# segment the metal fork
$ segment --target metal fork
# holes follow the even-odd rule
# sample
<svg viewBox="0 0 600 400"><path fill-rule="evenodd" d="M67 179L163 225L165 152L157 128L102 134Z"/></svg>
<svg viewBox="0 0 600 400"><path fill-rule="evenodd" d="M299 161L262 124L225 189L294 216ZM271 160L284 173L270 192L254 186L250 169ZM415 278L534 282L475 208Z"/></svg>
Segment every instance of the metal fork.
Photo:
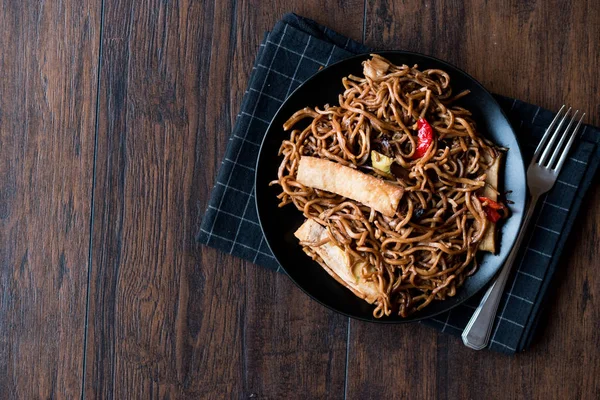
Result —
<svg viewBox="0 0 600 400"><path fill-rule="evenodd" d="M563 105L546 131L535 152L527 171L527 183L531 198L517 239L498 277L485 294L461 336L464 344L472 349L479 350L485 348L488 344L496 313L507 279L525 235L533 213L540 196L547 192L552 188L573 144L585 114L581 116L574 129L571 129L579 111L577 110L570 118L571 107L563 115L564 105ZM562 128L569 119L567 126Z"/></svg>

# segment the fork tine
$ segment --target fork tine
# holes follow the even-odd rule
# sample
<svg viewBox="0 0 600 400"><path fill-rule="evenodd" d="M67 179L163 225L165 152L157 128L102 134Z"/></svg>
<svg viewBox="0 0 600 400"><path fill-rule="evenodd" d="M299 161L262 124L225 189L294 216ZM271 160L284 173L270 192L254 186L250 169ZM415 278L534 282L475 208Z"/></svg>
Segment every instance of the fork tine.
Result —
<svg viewBox="0 0 600 400"><path fill-rule="evenodd" d="M573 144L576 137L581 124L585 115L585 113L583 113L578 122L564 150L563 151L561 156L554 170L557 174L559 173L568 155L570 149Z"/></svg>
<svg viewBox="0 0 600 400"><path fill-rule="evenodd" d="M542 149L543 149L546 142L552 133L554 127L561 116L562 111L565 109L566 105L563 105L559 110L555 116L551 123L546 130L534 153L533 161L535 161L539 155Z"/></svg>
<svg viewBox="0 0 600 400"><path fill-rule="evenodd" d="M551 138L545 146L543 151L539 159L538 164L544 166L549 156L551 151L559 136L561 136L562 131L561 130L571 110L571 106L566 112L558 125L552 134Z"/></svg>
<svg viewBox="0 0 600 400"><path fill-rule="evenodd" d="M552 167L557 159L562 153L561 149L562 149L564 143L569 136L569 132L571 127L576 119L579 112L577 109L570 119L570 120L561 137L559 142L556 146L548 164L548 168L552 168Z"/></svg>

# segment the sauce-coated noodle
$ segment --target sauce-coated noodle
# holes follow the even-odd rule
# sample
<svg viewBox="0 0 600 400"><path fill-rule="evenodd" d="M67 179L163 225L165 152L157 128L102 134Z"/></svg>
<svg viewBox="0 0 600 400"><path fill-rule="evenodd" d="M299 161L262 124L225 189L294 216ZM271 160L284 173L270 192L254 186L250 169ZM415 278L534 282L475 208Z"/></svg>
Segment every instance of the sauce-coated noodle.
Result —
<svg viewBox="0 0 600 400"><path fill-rule="evenodd" d="M342 248L362 279L377 283L378 293L374 311L374 317L386 316L394 312L404 317L427 306L430 302L453 296L468 276L477 269L475 254L489 224L484 208L485 204L478 197L486 183L486 171L500 155L500 149L479 134L468 110L455 105L455 101L469 92L453 94L448 74L440 69L419 71L416 66L395 65L380 56L375 55L363 64L365 77L349 76L343 79L345 91L339 95L339 105L297 111L283 126L291 135L281 144L280 153L283 158L275 184L282 186L280 207L292 203L307 217L327 228L329 240ZM306 187L295 180L300 159L303 155L323 158L357 169L403 187L404 193L394 217L387 217L355 201L330 193ZM418 142L417 121L423 117L433 129L434 137L431 145L422 157L414 157ZM371 150L392 158L394 162L389 173L372 167ZM303 246L305 252L319 262L323 262L310 246Z"/></svg>

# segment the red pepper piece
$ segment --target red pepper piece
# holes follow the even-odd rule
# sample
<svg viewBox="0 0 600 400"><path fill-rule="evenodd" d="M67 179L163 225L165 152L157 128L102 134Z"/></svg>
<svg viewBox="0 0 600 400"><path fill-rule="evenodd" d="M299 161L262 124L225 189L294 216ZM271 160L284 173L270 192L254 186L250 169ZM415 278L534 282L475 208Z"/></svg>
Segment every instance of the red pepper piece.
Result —
<svg viewBox="0 0 600 400"><path fill-rule="evenodd" d="M429 123L423 118L420 118L417 123L418 131L418 142L417 147L412 157L414 159L420 158L424 156L431 145L433 141L433 130Z"/></svg>
<svg viewBox="0 0 600 400"><path fill-rule="evenodd" d="M501 219L501 214L496 210L500 210L505 208L504 204L496 202L484 196L477 197L482 202L488 203L484 206L484 210L488 219L489 220L494 223Z"/></svg>
<svg viewBox="0 0 600 400"><path fill-rule="evenodd" d="M504 209L505 207L503 204L496 202L486 197L482 196L478 197L478 199L482 202L487 202L488 207L489 207L496 210Z"/></svg>
<svg viewBox="0 0 600 400"><path fill-rule="evenodd" d="M489 220L494 223L501 219L501 215L499 214L497 210L490 207L485 207L485 209L484 210L488 219Z"/></svg>

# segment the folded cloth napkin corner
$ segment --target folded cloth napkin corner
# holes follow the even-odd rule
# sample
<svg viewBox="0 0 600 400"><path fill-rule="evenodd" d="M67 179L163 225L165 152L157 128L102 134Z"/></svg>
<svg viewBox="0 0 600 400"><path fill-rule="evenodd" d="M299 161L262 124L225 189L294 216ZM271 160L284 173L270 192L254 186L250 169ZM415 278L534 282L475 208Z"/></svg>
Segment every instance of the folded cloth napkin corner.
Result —
<svg viewBox="0 0 600 400"><path fill-rule="evenodd" d="M369 48L310 20L294 14L286 14L262 40L243 101L197 237L198 242L277 271L282 270L266 244L259 224L254 200L254 171L261 142L270 122L283 101L303 82L323 67L357 54L368 52ZM519 256L500 303L489 346L491 350L511 354L522 351L531 344L548 289L557 268L559 259L580 207L582 199L592 183L600 161L600 130L586 125L581 139L577 142L554 187L540 203L532 219L538 222L532 226L529 240ZM554 116L552 112L518 100L495 95L517 133L525 160L529 160L544 131ZM448 312L422 322L442 332L460 335L482 297L482 292Z"/></svg>

